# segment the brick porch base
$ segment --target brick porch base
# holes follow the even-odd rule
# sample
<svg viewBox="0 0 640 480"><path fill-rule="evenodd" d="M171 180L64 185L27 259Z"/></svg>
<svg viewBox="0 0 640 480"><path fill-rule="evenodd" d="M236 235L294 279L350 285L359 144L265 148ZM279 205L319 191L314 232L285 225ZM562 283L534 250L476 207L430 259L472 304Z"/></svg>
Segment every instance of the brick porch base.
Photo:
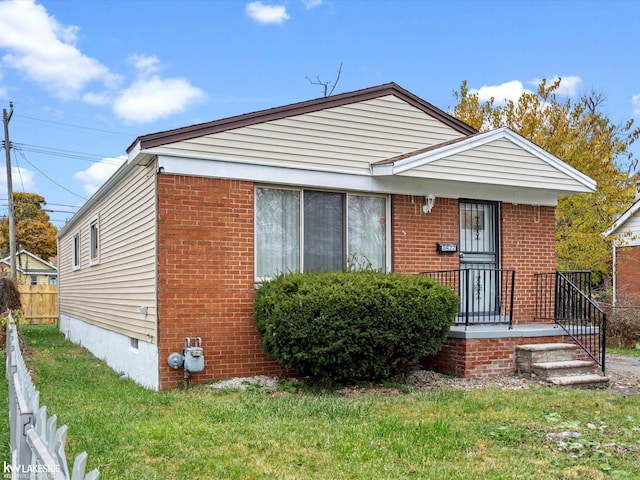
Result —
<svg viewBox="0 0 640 480"><path fill-rule="evenodd" d="M422 364L424 368L438 372L466 378L482 378L516 374L515 347L519 345L553 343L574 343L570 337L564 334L562 329L550 324L523 324L514 326L510 330L507 325L487 326L474 325L466 329L456 326L452 327L449 337L440 351L435 355L423 359ZM590 360L587 354L580 350L577 357L582 360Z"/></svg>

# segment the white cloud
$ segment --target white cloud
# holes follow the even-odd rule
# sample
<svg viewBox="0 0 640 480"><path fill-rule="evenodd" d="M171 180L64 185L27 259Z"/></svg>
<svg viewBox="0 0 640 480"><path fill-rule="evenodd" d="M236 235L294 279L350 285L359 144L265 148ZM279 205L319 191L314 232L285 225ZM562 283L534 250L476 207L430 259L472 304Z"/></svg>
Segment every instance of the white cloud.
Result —
<svg viewBox="0 0 640 480"><path fill-rule="evenodd" d="M58 97L66 99L75 97L90 83L99 82L111 88L119 84L121 77L110 72L108 68L97 60L83 54L76 46L79 28L75 26L63 26L40 5L36 5L34 0L13 0L0 3L0 47L9 51L2 58L3 64L17 70L31 80L41 84L52 91Z"/></svg>
<svg viewBox="0 0 640 480"><path fill-rule="evenodd" d="M141 54L134 54L129 57L129 62L133 63L134 66L138 71L139 76L144 77L148 77L160 71L160 63L159 59L155 56L149 56Z"/></svg>
<svg viewBox="0 0 640 480"><path fill-rule="evenodd" d="M483 86L479 89L470 89L469 94L477 93L478 97L481 102L487 101L493 98L498 105L510 100L515 101L524 93L530 93L530 90L525 89L523 83L517 80L513 80L496 86Z"/></svg>
<svg viewBox="0 0 640 480"><path fill-rule="evenodd" d="M82 97L83 102L92 105L108 105L112 103L113 99L113 94L108 91L104 91L99 93L91 92L86 93Z"/></svg>
<svg viewBox="0 0 640 480"><path fill-rule="evenodd" d="M16 191L23 192L34 192L36 189L36 184L34 178L34 174L32 171L19 167L12 167L12 188L15 193ZM6 168L0 168L0 194L6 197L7 191Z"/></svg>
<svg viewBox="0 0 640 480"><path fill-rule="evenodd" d="M204 91L192 85L185 78L163 78L155 74L161 70L160 60L155 56L136 54L131 56L129 60L137 70L137 80L127 87L117 93L113 106L114 112L121 118L127 121L138 123L154 121L184 111L188 105L198 100L204 96ZM95 94L94 98L88 99L98 102L105 98L104 94Z"/></svg>
<svg viewBox="0 0 640 480"><path fill-rule="evenodd" d="M120 93L114 104L114 112L120 117L125 120L138 123L154 121L184 111L187 105L203 97L203 91L193 86L185 78L175 78L163 79L156 76L150 78L137 81Z"/></svg>
<svg viewBox="0 0 640 480"><path fill-rule="evenodd" d="M632 103L634 107L633 111L633 115L640 115L640 93L632 96Z"/></svg>
<svg viewBox="0 0 640 480"><path fill-rule="evenodd" d="M575 96L578 92L578 88L582 81L580 77L576 76L554 76L552 77L547 77L546 81L546 85L550 86L560 78L561 80L560 84L558 88L555 93L561 96ZM536 79L528 83L530 83L537 86L541 83L542 79Z"/></svg>
<svg viewBox="0 0 640 480"><path fill-rule="evenodd" d="M123 119L134 122L151 121L184 111L190 103L204 96L204 92L183 78L164 78L160 76L161 63L157 56L135 54L130 56L129 61L135 67L136 77L127 87L123 87L124 77L115 74L97 60L83 54L77 47L79 27L75 26L64 26L33 0L9 0L0 2L0 51L6 51L1 60L0 66L16 69L33 82L41 84L56 96L63 99L80 99L87 104L101 106L111 106L115 114ZM8 95L6 87L0 85L0 99Z"/></svg>
<svg viewBox="0 0 640 480"><path fill-rule="evenodd" d="M246 5L245 12L250 18L260 23L267 24L281 24L290 18L286 11L286 7L279 5L268 5L264 4L260 1L255 1Z"/></svg>
<svg viewBox="0 0 640 480"><path fill-rule="evenodd" d="M126 156L123 155L116 158L106 158L97 163L94 164L87 169L74 174L74 178L83 182L83 189L86 194L90 196L94 194L104 183L126 160Z"/></svg>
<svg viewBox="0 0 640 480"><path fill-rule="evenodd" d="M481 102L487 101L493 97L496 104L503 104L509 101L517 101L521 95L533 92L525 88L523 82L517 80L513 80L499 85L489 86L483 86L479 89L470 89L469 93L477 93L478 97ZM576 76L566 76L561 78L561 83L556 93L561 96L575 96L582 81L580 77ZM560 77L556 76L547 79L547 85L550 85ZM538 86L542 79L536 79L527 83Z"/></svg>
<svg viewBox="0 0 640 480"><path fill-rule="evenodd" d="M316 7L322 4L323 0L302 0L302 2L304 5L306 9L311 9Z"/></svg>
<svg viewBox="0 0 640 480"><path fill-rule="evenodd" d="M581 78L577 76L565 76L561 78L561 82L559 87L556 93L563 96L575 96L578 92L578 88L581 83ZM550 84L556 81L560 77L556 76L548 80L547 84Z"/></svg>

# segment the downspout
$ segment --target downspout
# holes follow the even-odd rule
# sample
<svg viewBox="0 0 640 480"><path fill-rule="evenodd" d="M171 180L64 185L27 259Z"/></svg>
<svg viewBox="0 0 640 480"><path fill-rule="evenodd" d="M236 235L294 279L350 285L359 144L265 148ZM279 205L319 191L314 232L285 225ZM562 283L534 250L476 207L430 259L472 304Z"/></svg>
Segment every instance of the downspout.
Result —
<svg viewBox="0 0 640 480"><path fill-rule="evenodd" d="M616 245L615 240L612 243L612 258L613 262L612 271L612 275L613 297L612 302L615 309L617 301L617 279L616 256Z"/></svg>

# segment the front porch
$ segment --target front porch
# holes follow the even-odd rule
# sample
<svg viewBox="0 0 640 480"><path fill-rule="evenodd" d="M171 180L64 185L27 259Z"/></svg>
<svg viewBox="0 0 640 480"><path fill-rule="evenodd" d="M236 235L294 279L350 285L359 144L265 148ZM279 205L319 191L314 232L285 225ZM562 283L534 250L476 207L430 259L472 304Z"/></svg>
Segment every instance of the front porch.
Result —
<svg viewBox="0 0 640 480"><path fill-rule="evenodd" d="M532 293L515 291L515 272L508 270L484 269L466 269L454 271L424 272L440 282L455 289L460 298L459 314L441 351L423 360L423 367L440 372L468 378L477 378L516 374L516 346L527 345L567 343L578 346L578 359L593 362L594 368L604 375L605 363L606 316L591 298L591 281L589 272L559 272L535 275L535 313L533 322L513 323L514 303L518 303L519 295Z"/></svg>

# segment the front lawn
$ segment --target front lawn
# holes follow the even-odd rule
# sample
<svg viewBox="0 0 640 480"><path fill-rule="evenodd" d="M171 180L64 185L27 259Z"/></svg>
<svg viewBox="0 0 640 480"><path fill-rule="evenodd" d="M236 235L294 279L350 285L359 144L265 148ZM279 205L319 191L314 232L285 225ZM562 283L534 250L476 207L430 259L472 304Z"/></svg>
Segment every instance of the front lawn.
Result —
<svg viewBox="0 0 640 480"><path fill-rule="evenodd" d="M117 375L86 351L65 341L53 326L22 326L35 382L49 413L58 415L58 425L69 425L67 453L69 460L84 449L89 453L88 470L98 467L102 479L471 479L557 479L640 478L640 395L624 397L605 392L539 387L514 392L492 388L470 391L448 390L415 391L405 388L392 392L345 396L329 389L302 388L293 393L272 393L256 387L244 392L215 390L205 386L184 391L150 392ZM549 435L563 432L580 433L579 439Z"/></svg>

